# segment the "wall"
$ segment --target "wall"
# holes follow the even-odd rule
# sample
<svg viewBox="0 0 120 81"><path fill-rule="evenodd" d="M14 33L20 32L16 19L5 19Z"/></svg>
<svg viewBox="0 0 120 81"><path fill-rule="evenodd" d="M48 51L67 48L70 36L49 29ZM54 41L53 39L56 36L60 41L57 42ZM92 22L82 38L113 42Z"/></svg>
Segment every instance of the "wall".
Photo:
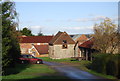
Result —
<svg viewBox="0 0 120 81"><path fill-rule="evenodd" d="M81 51L78 47L78 43L75 48L74 55L74 57L83 57L81 55Z"/></svg>
<svg viewBox="0 0 120 81"><path fill-rule="evenodd" d="M119 52L119 47L116 47L112 53L114 54L118 54ZM110 47L109 47L106 52L107 53L111 53L112 48Z"/></svg>
<svg viewBox="0 0 120 81"><path fill-rule="evenodd" d="M48 57L48 54L42 54L37 57Z"/></svg>
<svg viewBox="0 0 120 81"><path fill-rule="evenodd" d="M67 49L62 49L62 45L59 45L49 46L49 54L50 58L55 59L69 58L73 57L74 55L74 44L68 44L68 45Z"/></svg>
<svg viewBox="0 0 120 81"><path fill-rule="evenodd" d="M54 57L54 46L50 46L49 44L49 57L52 58Z"/></svg>

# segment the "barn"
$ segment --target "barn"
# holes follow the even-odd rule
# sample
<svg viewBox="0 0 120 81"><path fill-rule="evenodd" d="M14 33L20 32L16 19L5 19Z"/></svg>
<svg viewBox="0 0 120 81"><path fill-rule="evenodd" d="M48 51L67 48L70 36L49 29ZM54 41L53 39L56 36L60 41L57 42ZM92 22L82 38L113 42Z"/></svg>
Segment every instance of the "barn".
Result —
<svg viewBox="0 0 120 81"><path fill-rule="evenodd" d="M49 57L53 59L57 59L70 58L74 56L74 51L75 41L65 32L61 32L59 31L51 40L49 43Z"/></svg>

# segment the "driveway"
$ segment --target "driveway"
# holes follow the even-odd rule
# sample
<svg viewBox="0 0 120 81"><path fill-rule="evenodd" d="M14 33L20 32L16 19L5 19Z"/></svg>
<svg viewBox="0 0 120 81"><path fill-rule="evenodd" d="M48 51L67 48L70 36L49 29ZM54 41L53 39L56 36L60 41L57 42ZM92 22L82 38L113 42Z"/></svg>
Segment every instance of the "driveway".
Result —
<svg viewBox="0 0 120 81"><path fill-rule="evenodd" d="M83 81L111 81L113 80L108 80L101 77L97 76L94 75L84 71L76 68L73 66L65 64L53 62L45 62L44 60L44 64L45 64L51 67L64 75L70 78L71 79L73 79Z"/></svg>

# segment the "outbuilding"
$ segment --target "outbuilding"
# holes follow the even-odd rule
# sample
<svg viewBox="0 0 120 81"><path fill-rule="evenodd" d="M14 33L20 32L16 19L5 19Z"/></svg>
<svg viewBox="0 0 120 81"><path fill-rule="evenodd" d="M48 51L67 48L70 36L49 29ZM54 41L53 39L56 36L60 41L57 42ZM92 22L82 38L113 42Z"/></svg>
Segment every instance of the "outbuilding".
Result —
<svg viewBox="0 0 120 81"><path fill-rule="evenodd" d="M52 39L49 43L49 57L53 59L57 59L70 58L74 56L74 51L75 41L65 32L61 32L59 31Z"/></svg>

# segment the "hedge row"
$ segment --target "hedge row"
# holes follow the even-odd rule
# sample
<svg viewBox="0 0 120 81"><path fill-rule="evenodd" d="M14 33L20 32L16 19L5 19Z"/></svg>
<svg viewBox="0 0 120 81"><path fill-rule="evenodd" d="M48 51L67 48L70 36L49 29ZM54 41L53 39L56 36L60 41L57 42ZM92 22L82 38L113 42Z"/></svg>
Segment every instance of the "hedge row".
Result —
<svg viewBox="0 0 120 81"><path fill-rule="evenodd" d="M96 54L94 55L93 56L93 60L91 65L91 69L97 72L105 74L114 76L118 78L120 78L120 54Z"/></svg>

